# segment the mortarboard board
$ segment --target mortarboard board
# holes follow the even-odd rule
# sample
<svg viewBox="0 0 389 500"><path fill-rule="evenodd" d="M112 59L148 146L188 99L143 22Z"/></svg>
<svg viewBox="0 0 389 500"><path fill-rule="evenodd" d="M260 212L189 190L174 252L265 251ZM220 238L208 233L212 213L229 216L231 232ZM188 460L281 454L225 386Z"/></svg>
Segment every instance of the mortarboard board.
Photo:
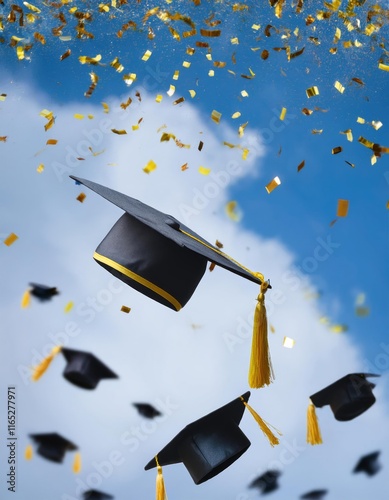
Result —
<svg viewBox="0 0 389 500"><path fill-rule="evenodd" d="M251 443L239 426L246 406L255 418L259 417L247 403L251 392L246 393L220 408L188 425L175 437L145 466L145 471L157 466L157 492L158 490L158 482L162 483L162 466L179 463L183 463L196 485L200 484L216 476L232 464L247 450ZM272 445L278 444L278 439L273 436ZM267 434L261 425L261 430Z"/></svg>
<svg viewBox="0 0 389 500"><path fill-rule="evenodd" d="M281 474L281 472L277 470L270 470L255 479L250 483L249 488L257 488L261 490L262 494L266 494L274 491L279 488L278 479Z"/></svg>
<svg viewBox="0 0 389 500"><path fill-rule="evenodd" d="M354 419L360 415L373 405L376 400L372 391L375 385L365 379L368 377L375 377L380 375L360 373L356 373L347 375L320 391L310 396L311 403L308 409L308 421L307 442L311 444L321 444L322 441L315 411L315 407L320 408L329 404L336 420L341 421L348 421Z"/></svg>
<svg viewBox="0 0 389 500"><path fill-rule="evenodd" d="M59 347L55 347L49 356L42 361L41 364L34 368L34 372L32 377L34 381L37 381L47 369L54 357L62 351L67 363L63 375L69 382L83 389L95 389L101 379L118 378L118 376L95 356L88 352Z"/></svg>
<svg viewBox="0 0 389 500"><path fill-rule="evenodd" d="M40 284L30 283L31 288L26 291L23 296L21 304L21 307L24 308L28 307L30 304L30 297L31 295L38 299L42 302L51 300L51 298L59 293L56 287L52 287Z"/></svg>
<svg viewBox="0 0 389 500"><path fill-rule="evenodd" d="M315 500L313 499L321 500L328 492L328 490L323 489L319 489L317 490L313 490L307 493L302 495L300 498L303 499L310 499Z"/></svg>
<svg viewBox="0 0 389 500"><path fill-rule="evenodd" d="M113 496L96 490L89 490L83 493L83 500L109 500L114 498Z"/></svg>
<svg viewBox="0 0 389 500"><path fill-rule="evenodd" d="M146 418L151 419L163 415L159 411L150 404L146 403L133 403L133 406L138 410L139 414Z"/></svg>
<svg viewBox="0 0 389 500"><path fill-rule="evenodd" d="M361 457L353 470L353 473L364 472L369 476L375 475L381 468L381 466L378 461L378 458L380 454L380 451L377 451Z"/></svg>
<svg viewBox="0 0 389 500"><path fill-rule="evenodd" d="M70 176L74 180L82 184L125 211L96 249L94 259L103 267L120 280L150 298L176 311L180 310L189 300L203 276L208 260L244 278L261 285L261 292L258 297L258 301L254 318L254 333L249 375L249 385L256 388L270 384L273 376L268 348L266 310L264 304L264 295L271 284L265 282L262 274L253 272L243 266L214 246L173 217L163 213L131 197L88 180Z"/></svg>
<svg viewBox="0 0 389 500"><path fill-rule="evenodd" d="M38 445L37 450L37 454L48 460L58 463L62 463L66 452L69 451L74 451L78 450L78 447L70 441L63 437L57 433L46 433L44 434L30 434L29 437ZM81 470L81 462L80 455L77 453L74 460L73 466L73 470L76 474ZM32 459L32 453L28 446L26 453L26 459Z"/></svg>

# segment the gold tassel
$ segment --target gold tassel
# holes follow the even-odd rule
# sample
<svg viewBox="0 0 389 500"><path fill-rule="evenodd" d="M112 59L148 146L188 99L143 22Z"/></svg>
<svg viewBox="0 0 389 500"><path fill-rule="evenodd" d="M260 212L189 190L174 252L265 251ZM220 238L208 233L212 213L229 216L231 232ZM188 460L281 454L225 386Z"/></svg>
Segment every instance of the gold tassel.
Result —
<svg viewBox="0 0 389 500"><path fill-rule="evenodd" d="M260 294L258 296L254 316L253 334L249 373L249 386L252 388L260 388L271 383L274 378L269 349L267 333L267 320L265 302L265 294L270 283L263 281L261 284Z"/></svg>
<svg viewBox="0 0 389 500"><path fill-rule="evenodd" d="M24 457L27 460L31 460L33 457L33 449L31 445L28 445L25 450Z"/></svg>
<svg viewBox="0 0 389 500"><path fill-rule="evenodd" d="M76 474L80 473L81 469L81 455L78 451L75 455L72 469L74 474Z"/></svg>
<svg viewBox="0 0 389 500"><path fill-rule="evenodd" d="M306 439L308 444L315 445L323 443L319 426L318 420L316 415L315 406L311 402L308 407L307 416L307 437Z"/></svg>
<svg viewBox="0 0 389 500"><path fill-rule="evenodd" d="M165 487L164 480L162 472L162 468L159 464L157 456L155 458L157 466L156 490L156 500L167 500L167 497Z"/></svg>
<svg viewBox="0 0 389 500"><path fill-rule="evenodd" d="M61 352L62 348L61 346L57 346L52 349L52 350L50 354L44 359L42 361L39 365L33 368L32 380L35 381L39 380L41 377L46 371L50 365L52 361L57 354Z"/></svg>
<svg viewBox="0 0 389 500"><path fill-rule="evenodd" d="M31 300L30 291L28 290L24 292L21 302L21 307L23 308L27 308L30 304L30 298Z"/></svg>
<svg viewBox="0 0 389 500"><path fill-rule="evenodd" d="M256 421L259 425L260 428L265 435L268 439L272 447L279 444L279 440L272 432L268 426L271 424L267 424L253 408L241 397L241 399L248 410L252 415ZM272 426L280 436L282 433Z"/></svg>

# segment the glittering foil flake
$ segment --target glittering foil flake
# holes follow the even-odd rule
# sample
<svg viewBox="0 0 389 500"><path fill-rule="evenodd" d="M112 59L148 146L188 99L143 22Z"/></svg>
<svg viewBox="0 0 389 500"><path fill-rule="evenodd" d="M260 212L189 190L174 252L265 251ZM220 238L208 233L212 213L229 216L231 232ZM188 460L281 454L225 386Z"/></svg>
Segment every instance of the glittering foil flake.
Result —
<svg viewBox="0 0 389 500"><path fill-rule="evenodd" d="M209 175L211 171L211 169L209 168L205 168L207 167L200 166L198 170L200 174L205 175Z"/></svg>
<svg viewBox="0 0 389 500"><path fill-rule="evenodd" d="M18 238L18 237L15 233L11 233L9 236L4 239L3 243L7 246L11 246Z"/></svg>
<svg viewBox="0 0 389 500"><path fill-rule="evenodd" d="M277 176L265 186L265 188L268 194L269 194L282 183L278 176Z"/></svg>
<svg viewBox="0 0 389 500"><path fill-rule="evenodd" d="M298 165L297 170L299 172L304 168L305 164L305 160L304 160Z"/></svg>
<svg viewBox="0 0 389 500"><path fill-rule="evenodd" d="M246 90L243 90L239 93L241 93L242 97L248 97L249 95Z"/></svg>
<svg viewBox="0 0 389 500"><path fill-rule="evenodd" d="M130 307L123 305L121 307L121 312L128 313L126 314L130 313L131 309Z"/></svg>
<svg viewBox="0 0 389 500"><path fill-rule="evenodd" d="M339 199L338 201L337 212L336 216L339 217L346 217L348 213L349 203L349 201L347 200Z"/></svg>
<svg viewBox="0 0 389 500"><path fill-rule="evenodd" d="M85 201L86 195L86 194L82 192L77 196L76 200L82 203L83 203L84 199Z"/></svg>
<svg viewBox="0 0 389 500"><path fill-rule="evenodd" d="M342 132L339 133L346 135L347 139L349 142L353 142L353 138L352 131L351 129L348 129Z"/></svg>
<svg viewBox="0 0 389 500"><path fill-rule="evenodd" d="M123 79L125 82L127 86L133 85L131 84L137 79L137 75L134 73L129 73L131 74L127 74L123 75Z"/></svg>
<svg viewBox="0 0 389 500"><path fill-rule="evenodd" d="M175 87L174 85L170 85L169 90L166 92L169 97L173 96L175 92Z"/></svg>
<svg viewBox="0 0 389 500"><path fill-rule="evenodd" d="M142 57L141 60L144 61L148 61L148 60L152 54L153 53L149 50L146 50L146 51Z"/></svg>
<svg viewBox="0 0 389 500"><path fill-rule="evenodd" d="M211 118L214 122L219 123L222 115L221 113L215 110L213 110L211 114Z"/></svg>
<svg viewBox="0 0 389 500"><path fill-rule="evenodd" d="M44 170L44 166L43 164L39 164L36 170L38 173L42 173Z"/></svg>
<svg viewBox="0 0 389 500"><path fill-rule="evenodd" d="M287 348L293 348L295 344L295 340L289 337L285 336L284 337L283 342L283 346Z"/></svg>
<svg viewBox="0 0 389 500"><path fill-rule="evenodd" d="M120 129L120 130L114 128L110 130L112 131L112 132L118 135L126 135L127 133L128 132L124 129Z"/></svg>
<svg viewBox="0 0 389 500"><path fill-rule="evenodd" d="M191 65L191 63L187 61L183 61L182 66L186 68L189 68Z"/></svg>
<svg viewBox="0 0 389 500"><path fill-rule="evenodd" d="M381 70L389 72L389 65L381 63L379 63L378 68Z"/></svg>
<svg viewBox="0 0 389 500"><path fill-rule="evenodd" d="M64 310L65 313L69 313L73 308L74 306L74 302L72 301L70 301L65 305Z"/></svg>
<svg viewBox="0 0 389 500"><path fill-rule="evenodd" d="M232 220L238 223L241 219L241 213L239 210L237 201L233 200L230 201L226 203L225 209L227 216Z"/></svg>
<svg viewBox="0 0 389 500"><path fill-rule="evenodd" d="M188 90L189 93L192 99L193 98L196 96L196 92L193 90Z"/></svg>
<svg viewBox="0 0 389 500"><path fill-rule="evenodd" d="M231 117L233 119L239 118L241 115L241 113L239 112L234 112Z"/></svg>
<svg viewBox="0 0 389 500"><path fill-rule="evenodd" d="M335 81L334 86L339 92L343 94L345 89L345 88L339 81Z"/></svg>
<svg viewBox="0 0 389 500"><path fill-rule="evenodd" d="M281 111L279 119L282 121L284 120L287 112L287 108L283 107Z"/></svg>
<svg viewBox="0 0 389 500"><path fill-rule="evenodd" d="M332 154L340 154L338 153L342 152L342 148L343 147L339 146L332 149Z"/></svg>
<svg viewBox="0 0 389 500"><path fill-rule="evenodd" d="M157 164L152 160L151 159L143 169L144 172L148 174L153 171L157 168Z"/></svg>
<svg viewBox="0 0 389 500"><path fill-rule="evenodd" d="M306 94L308 98L310 98L314 96L319 95L319 90L317 86L313 86L307 89L306 90Z"/></svg>

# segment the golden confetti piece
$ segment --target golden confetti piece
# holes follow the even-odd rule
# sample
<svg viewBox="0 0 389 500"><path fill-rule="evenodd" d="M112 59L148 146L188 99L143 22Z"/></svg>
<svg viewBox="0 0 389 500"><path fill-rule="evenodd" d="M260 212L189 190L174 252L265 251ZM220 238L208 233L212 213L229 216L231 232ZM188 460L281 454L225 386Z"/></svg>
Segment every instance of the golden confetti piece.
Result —
<svg viewBox="0 0 389 500"><path fill-rule="evenodd" d="M334 37L333 42L334 44L338 43L341 37L341 32L340 28L336 28Z"/></svg>
<svg viewBox="0 0 389 500"><path fill-rule="evenodd" d="M275 327L271 324L270 325L270 329L271 333L273 333L274 334L276 330L275 331Z"/></svg>
<svg viewBox="0 0 389 500"><path fill-rule="evenodd" d="M131 73L129 74L123 75L123 79L125 82L127 86L133 85L131 84L137 79L137 75L135 73Z"/></svg>
<svg viewBox="0 0 389 500"><path fill-rule="evenodd" d="M248 97L249 95L246 90L242 90L241 93L242 97Z"/></svg>
<svg viewBox="0 0 389 500"><path fill-rule="evenodd" d="M236 112L232 114L231 118L234 119L238 118L242 115L241 114L240 112Z"/></svg>
<svg viewBox="0 0 389 500"><path fill-rule="evenodd" d="M205 175L209 175L211 171L211 169L209 168L205 168L207 167L200 166L198 170L200 174Z"/></svg>
<svg viewBox="0 0 389 500"><path fill-rule="evenodd" d="M242 153L242 159L245 160L246 160L249 153L249 149L245 148L243 148Z"/></svg>
<svg viewBox="0 0 389 500"><path fill-rule="evenodd" d="M42 173L44 170L44 166L45 165L41 164L37 167L36 171L39 173Z"/></svg>
<svg viewBox="0 0 389 500"><path fill-rule="evenodd" d="M210 77L214 77L215 74L214 69L213 71L212 69L208 71L208 76Z"/></svg>
<svg viewBox="0 0 389 500"><path fill-rule="evenodd" d="M186 68L189 68L191 65L191 63L187 61L183 61L182 66Z"/></svg>
<svg viewBox="0 0 389 500"><path fill-rule="evenodd" d="M334 333L342 333L348 330L348 326L343 324L336 324L330 326L330 331Z"/></svg>
<svg viewBox="0 0 389 500"><path fill-rule="evenodd" d="M365 123L365 119L360 117L357 117L357 123L363 124Z"/></svg>
<svg viewBox="0 0 389 500"><path fill-rule="evenodd" d="M336 216L339 217L346 217L348 213L349 203L349 201L347 200L339 199L338 201L337 212Z"/></svg>
<svg viewBox="0 0 389 500"><path fill-rule="evenodd" d="M196 92L193 90L189 90L189 91L191 98L194 98L196 96Z"/></svg>
<svg viewBox="0 0 389 500"><path fill-rule="evenodd" d="M33 450L32 445L28 445L25 450L24 455L25 460L31 460L33 456Z"/></svg>
<svg viewBox="0 0 389 500"><path fill-rule="evenodd" d="M314 96L319 95L319 90L317 86L313 86L307 89L306 90L306 94L308 98L310 98Z"/></svg>
<svg viewBox="0 0 389 500"><path fill-rule="evenodd" d="M287 112L287 108L283 107L281 111L279 119L283 121L285 117Z"/></svg>
<svg viewBox="0 0 389 500"><path fill-rule="evenodd" d="M302 111L302 113L308 116L312 114L313 112L313 111L307 108L303 108Z"/></svg>
<svg viewBox="0 0 389 500"><path fill-rule="evenodd" d="M85 201L86 195L86 194L82 192L77 196L76 200L82 203L83 203L84 199Z"/></svg>
<svg viewBox="0 0 389 500"><path fill-rule="evenodd" d="M168 91L166 92L170 97L174 95L175 91L175 87L174 85L170 85L170 87Z"/></svg>
<svg viewBox="0 0 389 500"><path fill-rule="evenodd" d="M11 233L8 237L7 236L3 242L6 246L11 246L18 238L18 237L15 233Z"/></svg>
<svg viewBox="0 0 389 500"><path fill-rule="evenodd" d="M251 30L252 29L256 31L258 31L261 27L262 26L258 24L254 24L251 26Z"/></svg>
<svg viewBox="0 0 389 500"><path fill-rule="evenodd" d="M156 102L159 103L162 101L163 97L161 94L158 94L155 99Z"/></svg>
<svg viewBox="0 0 389 500"><path fill-rule="evenodd" d="M385 71L389 72L389 65L383 64L384 63L379 63L378 68L384 71Z"/></svg>
<svg viewBox="0 0 389 500"><path fill-rule="evenodd" d="M46 43L46 40L44 36L41 34L37 32L35 32L33 36L34 36L35 39L43 45L47 44Z"/></svg>
<svg viewBox="0 0 389 500"><path fill-rule="evenodd" d="M7 94L4 94L4 93L0 95L0 101L5 101L5 100L7 96Z"/></svg>
<svg viewBox="0 0 389 500"><path fill-rule="evenodd" d="M137 124L133 125L132 126L132 130L135 131L139 129L139 125Z"/></svg>
<svg viewBox="0 0 389 500"><path fill-rule="evenodd" d="M119 130L117 129L111 129L112 132L118 135L126 135L127 133L128 132L124 129Z"/></svg>
<svg viewBox="0 0 389 500"><path fill-rule="evenodd" d="M261 58L264 60L268 59L269 55L269 51L265 49L264 49L261 54Z"/></svg>
<svg viewBox="0 0 389 500"><path fill-rule="evenodd" d="M101 103L103 107L104 113L107 113L108 115L109 111L109 105L105 102L101 102Z"/></svg>
<svg viewBox="0 0 389 500"><path fill-rule="evenodd" d="M226 213L229 218L234 221L237 222L241 219L241 216L238 210L238 206L237 202L233 200L228 202L225 207Z"/></svg>
<svg viewBox="0 0 389 500"><path fill-rule="evenodd" d="M213 110L211 114L211 118L214 122L219 123L222 115L221 113L215 110Z"/></svg>
<svg viewBox="0 0 389 500"><path fill-rule="evenodd" d="M84 115L82 114L77 114L77 113L73 115L74 118L80 120L84 119Z"/></svg>
<svg viewBox="0 0 389 500"><path fill-rule="evenodd" d="M383 126L382 122L378 121L372 121L371 124L374 129L377 130Z"/></svg>
<svg viewBox="0 0 389 500"><path fill-rule="evenodd" d="M230 39L231 44L235 45L239 44L239 39L236 37L234 37Z"/></svg>
<svg viewBox="0 0 389 500"><path fill-rule="evenodd" d="M176 70L175 71L172 78L174 79L172 80L178 80L179 76L179 72L180 71Z"/></svg>
<svg viewBox="0 0 389 500"><path fill-rule="evenodd" d="M239 126L238 131L238 133L239 137L243 137L245 129L248 124L248 122L245 123Z"/></svg>
<svg viewBox="0 0 389 500"><path fill-rule="evenodd" d="M114 68L118 73L120 73L124 70L124 66L120 63L118 57L115 57L113 61L110 64L110 66Z"/></svg>
<svg viewBox="0 0 389 500"><path fill-rule="evenodd" d="M60 56L60 61L62 61L68 57L70 56L71 52L71 51L69 48L65 53Z"/></svg>
<svg viewBox="0 0 389 500"><path fill-rule="evenodd" d="M72 37L70 36L59 36L59 40L63 42L66 42L71 41Z"/></svg>
<svg viewBox="0 0 389 500"><path fill-rule="evenodd" d="M377 158L375 154L373 154L371 158L371 165L372 165L376 164L377 160Z"/></svg>
<svg viewBox="0 0 389 500"><path fill-rule="evenodd" d="M283 346L287 348L293 348L295 344L295 340L289 337L285 336L284 337L283 342Z"/></svg>
<svg viewBox="0 0 389 500"><path fill-rule="evenodd" d="M200 32L201 36L208 37L219 37L221 33L221 30L216 30L200 29Z"/></svg>
<svg viewBox="0 0 389 500"><path fill-rule="evenodd" d="M198 149L200 152L203 148L203 141L199 141Z"/></svg>
<svg viewBox="0 0 389 500"><path fill-rule="evenodd" d="M299 172L304 168L305 164L305 160L304 160L298 165L297 170Z"/></svg>
<svg viewBox="0 0 389 500"><path fill-rule="evenodd" d="M16 49L17 58L20 60L23 60L25 57L25 55L23 47L19 46L17 46Z"/></svg>
<svg viewBox="0 0 389 500"><path fill-rule="evenodd" d="M207 55L206 53L206 58L210 61L212 61L212 56L209 52Z"/></svg>
<svg viewBox="0 0 389 500"><path fill-rule="evenodd" d="M344 134L346 135L348 141L350 142L354 141L353 140L352 130L350 129L348 129L342 132L339 133Z"/></svg>
<svg viewBox="0 0 389 500"><path fill-rule="evenodd" d="M96 65L100 62L102 58L101 54L99 54L94 57L84 56L79 56L79 62L82 64L87 64Z"/></svg>
<svg viewBox="0 0 389 500"><path fill-rule="evenodd" d="M157 164L152 160L151 159L143 169L144 172L148 174L153 171L157 168Z"/></svg>
<svg viewBox="0 0 389 500"><path fill-rule="evenodd" d="M270 181L266 187L265 185L265 188L268 194L269 194L277 187L281 184L281 181L277 175L271 182Z"/></svg>
<svg viewBox="0 0 389 500"><path fill-rule="evenodd" d="M41 10L33 5L27 2L23 2L23 5L27 7L27 8L33 12L37 13L41 13Z"/></svg>
<svg viewBox="0 0 389 500"><path fill-rule="evenodd" d="M358 138L358 142L359 142L364 145L364 146L368 148L373 149L374 145L374 143L365 138L361 136Z"/></svg>
<svg viewBox="0 0 389 500"><path fill-rule="evenodd" d="M30 306L31 301L31 297L30 292L28 289L27 291L25 291L22 297L21 304L21 308L26 308L29 306Z"/></svg>
<svg viewBox="0 0 389 500"><path fill-rule="evenodd" d="M335 81L334 86L340 93L343 93L345 89L345 88L339 81Z"/></svg>
<svg viewBox="0 0 389 500"><path fill-rule="evenodd" d="M72 310L74 306L74 302L73 301L69 301L65 306L64 311L64 313L68 313Z"/></svg>
<svg viewBox="0 0 389 500"><path fill-rule="evenodd" d="M343 147L339 146L332 149L332 154L340 154L338 153L342 152L342 148Z"/></svg>
<svg viewBox="0 0 389 500"><path fill-rule="evenodd" d="M121 307L121 312L128 313L126 314L130 313L131 309L130 307L124 305L122 306Z"/></svg>
<svg viewBox="0 0 389 500"><path fill-rule="evenodd" d="M364 86L364 82L359 78L356 77L352 78L352 80L353 81L362 86Z"/></svg>
<svg viewBox="0 0 389 500"><path fill-rule="evenodd" d="M313 129L311 132L312 134L317 135L321 134L323 131L323 129Z"/></svg>
<svg viewBox="0 0 389 500"><path fill-rule="evenodd" d="M0 142L6 142L8 136L0 136Z"/></svg>
<svg viewBox="0 0 389 500"><path fill-rule="evenodd" d="M46 143L46 145L56 145L58 141L59 140L53 139L48 139Z"/></svg>
<svg viewBox="0 0 389 500"><path fill-rule="evenodd" d="M93 119L94 117L94 115L90 114L87 115L88 119Z"/></svg>

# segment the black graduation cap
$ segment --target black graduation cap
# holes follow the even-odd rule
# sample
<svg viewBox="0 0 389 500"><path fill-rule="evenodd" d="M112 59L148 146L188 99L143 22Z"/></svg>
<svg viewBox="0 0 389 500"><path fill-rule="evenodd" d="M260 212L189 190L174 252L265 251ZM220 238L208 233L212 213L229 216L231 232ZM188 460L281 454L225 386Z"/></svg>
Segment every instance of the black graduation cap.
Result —
<svg viewBox="0 0 389 500"><path fill-rule="evenodd" d="M373 405L376 400L372 391L375 385L368 381L366 377L375 377L380 376L374 374L354 373L345 376L322 390L309 397L315 407L320 408L326 405L330 405L336 420L341 421L349 421L359 416Z"/></svg>
<svg viewBox="0 0 389 500"><path fill-rule="evenodd" d="M150 404L146 403L133 403L133 406L137 408L139 414L146 418L151 419L163 415L159 411Z"/></svg>
<svg viewBox="0 0 389 500"><path fill-rule="evenodd" d="M200 484L216 476L233 463L248 449L251 444L249 440L239 427L245 408L243 400L247 403L251 392L247 392L224 406L188 425L145 466L145 471L158 466L175 464L183 462L196 485Z"/></svg>
<svg viewBox="0 0 389 500"><path fill-rule="evenodd" d="M67 362L63 375L69 382L81 388L88 389L94 389L102 379L119 378L116 374L96 357L92 353L65 348L61 350Z"/></svg>
<svg viewBox="0 0 389 500"><path fill-rule="evenodd" d="M362 456L354 468L353 473L364 472L369 476L375 475L381 468L381 466L378 461L378 458L380 454L380 450L366 455Z"/></svg>
<svg viewBox="0 0 389 500"><path fill-rule="evenodd" d="M207 262L210 261L228 270L257 284L261 284L263 277L260 273L253 273L234 261L172 216L163 213L133 198L88 180L70 176L120 208L125 211L94 252L94 259L104 268L131 287L162 304L170 308L178 311L186 304L194 292L206 269Z"/></svg>
<svg viewBox="0 0 389 500"><path fill-rule="evenodd" d="M249 484L249 488L257 488L261 490L261 494L266 494L274 491L279 488L278 479L281 474L281 472L277 470L269 470L255 479Z"/></svg>
<svg viewBox="0 0 389 500"><path fill-rule="evenodd" d="M328 492L328 490L324 489L316 489L318 490L313 490L307 493L304 494L299 498L304 499L310 499L315 500L313 499L321 500Z"/></svg>
<svg viewBox="0 0 389 500"><path fill-rule="evenodd" d="M60 293L59 292L56 287L52 287L40 284L32 283L28 284L32 287L29 292L32 295L37 298L41 301L47 301L51 299L51 298L56 295Z"/></svg>
<svg viewBox="0 0 389 500"><path fill-rule="evenodd" d="M57 433L46 433L44 434L30 434L29 436L34 442L38 444L37 453L44 458L53 462L62 463L66 452L69 451L74 451L78 449L78 447L70 441L63 437Z"/></svg>
<svg viewBox="0 0 389 500"><path fill-rule="evenodd" d="M109 500L114 498L113 496L99 491L97 490L89 490L83 493L83 500Z"/></svg>

